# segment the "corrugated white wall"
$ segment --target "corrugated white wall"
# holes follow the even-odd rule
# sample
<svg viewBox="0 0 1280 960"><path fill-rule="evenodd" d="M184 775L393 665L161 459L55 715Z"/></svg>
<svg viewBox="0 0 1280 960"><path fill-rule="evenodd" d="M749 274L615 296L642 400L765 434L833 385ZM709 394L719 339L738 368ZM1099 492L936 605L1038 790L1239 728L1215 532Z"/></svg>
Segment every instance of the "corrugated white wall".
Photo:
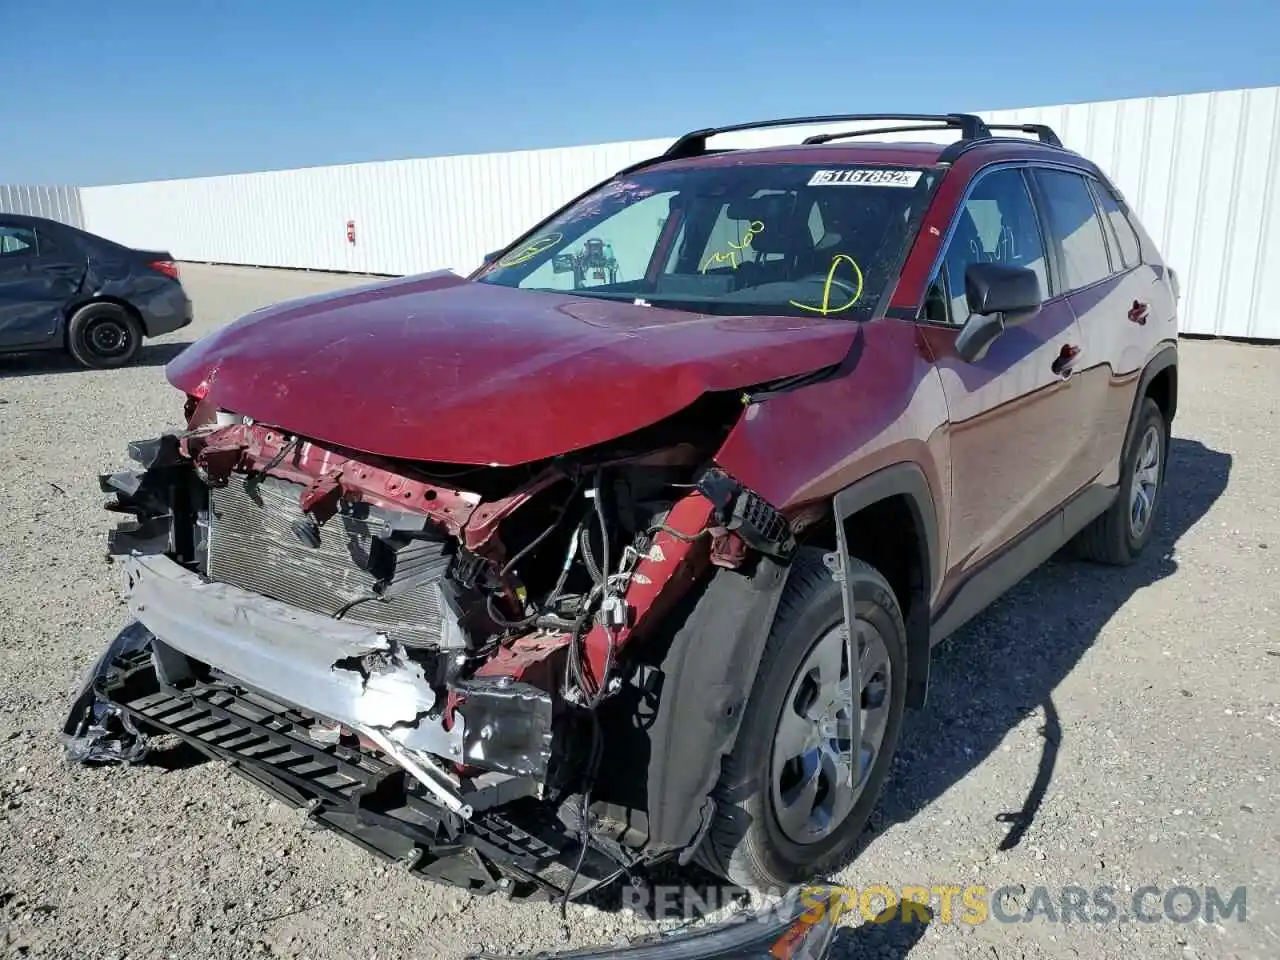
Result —
<svg viewBox="0 0 1280 960"><path fill-rule="evenodd" d="M572 196L621 167L665 149L668 139L558 149L421 159L89 188L80 191L86 228L130 245L170 250L178 259L403 275L447 266L464 273L477 266L484 253L505 243ZM1047 122L1057 130L1066 145L1092 158L1113 177L1183 280L1182 332L1280 339L1280 311L1266 309L1280 292L1280 87L982 113L991 122ZM817 129L790 129L727 135L716 145L749 146L794 142ZM346 243L346 221L356 221L356 245Z"/></svg>
<svg viewBox="0 0 1280 960"><path fill-rule="evenodd" d="M401 160L82 189L89 230L129 245L168 250L178 259L400 275L442 268L470 272L488 251L504 245L561 203L624 166L665 149L667 140L493 154ZM347 242L346 223L356 223L356 244Z"/></svg>
<svg viewBox="0 0 1280 960"><path fill-rule="evenodd" d="M0 213L17 213L44 217L79 227L84 225L78 188L70 186L28 185L0 185Z"/></svg>

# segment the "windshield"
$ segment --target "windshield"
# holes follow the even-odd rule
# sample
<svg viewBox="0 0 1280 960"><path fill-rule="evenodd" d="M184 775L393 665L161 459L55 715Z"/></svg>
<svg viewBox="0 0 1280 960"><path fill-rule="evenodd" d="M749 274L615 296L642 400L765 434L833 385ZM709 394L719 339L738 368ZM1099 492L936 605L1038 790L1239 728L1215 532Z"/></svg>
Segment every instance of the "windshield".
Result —
<svg viewBox="0 0 1280 960"><path fill-rule="evenodd" d="M570 292L582 296L643 301L656 306L720 315L753 314L863 318L871 315L880 299L892 291L892 277L930 194L937 174L922 169L858 166L744 165L644 172L612 181L566 210L476 274L479 282L540 291Z"/></svg>

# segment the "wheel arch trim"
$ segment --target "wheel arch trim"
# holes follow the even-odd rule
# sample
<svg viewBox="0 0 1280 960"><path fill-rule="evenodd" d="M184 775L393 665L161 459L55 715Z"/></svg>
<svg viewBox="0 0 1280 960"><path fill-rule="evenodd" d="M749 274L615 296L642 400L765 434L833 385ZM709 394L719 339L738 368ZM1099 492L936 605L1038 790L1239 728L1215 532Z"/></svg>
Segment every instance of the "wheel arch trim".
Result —
<svg viewBox="0 0 1280 960"><path fill-rule="evenodd" d="M1144 367L1132 400L1130 414L1120 455L1129 449L1137 429L1137 423L1143 400L1147 397L1150 386L1156 377L1167 370L1172 370L1174 380L1169 413L1166 419L1166 439L1171 429L1177 406L1177 384L1178 350L1175 342L1164 342L1157 350Z"/></svg>

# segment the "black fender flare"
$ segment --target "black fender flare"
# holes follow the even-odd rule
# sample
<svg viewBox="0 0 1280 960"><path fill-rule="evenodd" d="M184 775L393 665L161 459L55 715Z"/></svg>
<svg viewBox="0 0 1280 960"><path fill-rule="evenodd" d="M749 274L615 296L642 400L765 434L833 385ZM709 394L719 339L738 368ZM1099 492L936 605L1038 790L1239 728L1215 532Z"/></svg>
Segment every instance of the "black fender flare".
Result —
<svg viewBox="0 0 1280 960"><path fill-rule="evenodd" d="M647 789L649 846L654 849L682 849L690 856L712 819L713 803L710 796L720 776L723 757L733 749L750 692L792 566L762 555L750 575L731 569L717 569L673 639L660 667L662 685L655 719L650 729ZM842 521L860 510L890 496L907 496L923 534L920 546L926 603L916 606L924 628L909 631L909 704L914 687L921 705L927 685L929 656L928 607L936 564L940 563L936 510L925 475L918 465L903 462L873 473L839 492L833 500L839 551L847 556ZM814 546L801 546L821 559L828 551ZM846 618L853 604L846 597Z"/></svg>
<svg viewBox="0 0 1280 960"><path fill-rule="evenodd" d="M722 757L732 751L750 691L791 566L762 555L751 576L733 569L717 568L674 638L660 666L662 681L656 718L650 730L647 787L649 846L658 849L681 849L690 855L711 821L713 802L710 796L720 776Z"/></svg>
<svg viewBox="0 0 1280 960"><path fill-rule="evenodd" d="M918 560L922 572L921 597L906 613L908 674L907 705L921 708L926 702L930 665L930 606L934 587L942 578L943 555L935 502L925 474L917 463L903 461L883 468L855 482L837 493L833 500L833 512L840 558L849 556L845 525L848 518L878 502L897 496L904 497L912 513L915 525L920 534L917 542ZM846 588L845 607L847 620L853 608L853 599Z"/></svg>
<svg viewBox="0 0 1280 960"><path fill-rule="evenodd" d="M1174 372L1174 388L1171 398L1169 414L1165 429L1170 430L1176 412L1177 402L1177 380L1178 351L1176 342L1165 342L1148 361L1144 368L1132 401L1130 415L1121 454L1128 449L1133 440L1133 435L1137 428L1138 413L1152 381L1161 373L1171 368Z"/></svg>

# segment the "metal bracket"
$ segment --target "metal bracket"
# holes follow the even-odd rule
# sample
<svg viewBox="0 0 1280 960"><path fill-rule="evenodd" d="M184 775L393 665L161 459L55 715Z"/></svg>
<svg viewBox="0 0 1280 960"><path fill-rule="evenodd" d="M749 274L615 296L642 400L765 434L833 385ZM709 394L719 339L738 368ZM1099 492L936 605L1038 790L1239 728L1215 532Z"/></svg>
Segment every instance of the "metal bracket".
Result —
<svg viewBox="0 0 1280 960"><path fill-rule="evenodd" d="M841 585L845 626L845 643L848 674L844 682L845 703L849 718L848 747L841 750L841 759L845 764L850 788L856 784L861 753L861 709L860 702L862 689L856 611L856 602L849 573L849 550L843 523L836 523L837 549L835 555L829 554L824 555L824 563L833 574L833 578Z"/></svg>

